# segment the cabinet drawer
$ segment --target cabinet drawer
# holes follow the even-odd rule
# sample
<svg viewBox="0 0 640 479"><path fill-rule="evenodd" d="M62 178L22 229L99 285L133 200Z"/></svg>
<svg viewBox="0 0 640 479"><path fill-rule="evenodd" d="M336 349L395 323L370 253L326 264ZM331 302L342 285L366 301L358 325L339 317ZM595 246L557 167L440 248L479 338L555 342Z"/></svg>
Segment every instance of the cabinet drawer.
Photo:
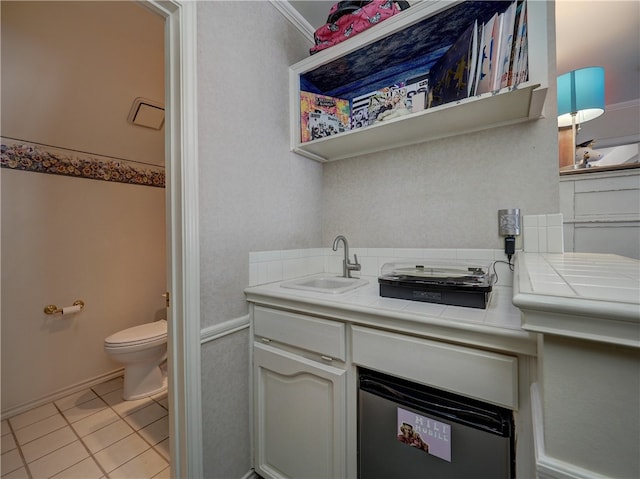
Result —
<svg viewBox="0 0 640 479"><path fill-rule="evenodd" d="M338 322L311 317L298 314L280 311L256 306L254 310L254 335L266 338L344 361L346 360L345 325Z"/></svg>
<svg viewBox="0 0 640 479"><path fill-rule="evenodd" d="M353 326L353 362L357 364L445 390L465 395L512 409L518 409L518 397L517 358L490 352L361 327Z"/></svg>

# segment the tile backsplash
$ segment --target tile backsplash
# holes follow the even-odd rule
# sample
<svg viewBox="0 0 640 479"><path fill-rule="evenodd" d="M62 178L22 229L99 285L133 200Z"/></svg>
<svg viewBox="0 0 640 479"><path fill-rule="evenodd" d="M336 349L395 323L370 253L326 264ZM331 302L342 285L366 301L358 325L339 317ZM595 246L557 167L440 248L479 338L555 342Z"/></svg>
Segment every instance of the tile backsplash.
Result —
<svg viewBox="0 0 640 479"><path fill-rule="evenodd" d="M336 253L330 248L313 248L309 249L253 252L249 255L249 270L250 286L291 279L307 275L323 273L341 274L344 254L342 247ZM507 261L503 250L466 249L422 249L400 248L350 248L349 252L352 262L355 253L362 268L359 274L365 276L378 276L384 263L406 259L439 260L453 260L471 263L487 264L497 261Z"/></svg>
<svg viewBox="0 0 640 479"><path fill-rule="evenodd" d="M524 252L551 253L564 253L563 228L563 216L560 212L556 214L528 215L523 216Z"/></svg>

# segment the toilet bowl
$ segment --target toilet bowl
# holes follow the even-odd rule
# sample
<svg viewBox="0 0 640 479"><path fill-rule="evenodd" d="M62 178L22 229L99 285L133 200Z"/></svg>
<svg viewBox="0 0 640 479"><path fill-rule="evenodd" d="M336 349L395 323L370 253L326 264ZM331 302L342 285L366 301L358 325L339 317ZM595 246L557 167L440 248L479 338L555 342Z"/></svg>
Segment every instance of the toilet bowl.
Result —
<svg viewBox="0 0 640 479"><path fill-rule="evenodd" d="M167 357L167 323L165 319L154 322L128 328L112 334L104 340L104 351L115 360L124 365L124 376L123 399L128 400L138 399L165 391L167 387L167 379L162 367Z"/></svg>

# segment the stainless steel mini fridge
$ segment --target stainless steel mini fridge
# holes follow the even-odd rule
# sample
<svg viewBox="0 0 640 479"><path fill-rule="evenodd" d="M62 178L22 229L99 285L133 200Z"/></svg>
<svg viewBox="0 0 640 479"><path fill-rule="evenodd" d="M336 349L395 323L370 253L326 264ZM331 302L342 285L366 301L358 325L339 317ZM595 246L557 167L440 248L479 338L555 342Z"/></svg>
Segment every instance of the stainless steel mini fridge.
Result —
<svg viewBox="0 0 640 479"><path fill-rule="evenodd" d="M473 479L478 478L511 479L515 477L514 433L513 412L507 409L377 372L360 368L359 373L358 408L358 474L360 479L424 478L443 479Z"/></svg>

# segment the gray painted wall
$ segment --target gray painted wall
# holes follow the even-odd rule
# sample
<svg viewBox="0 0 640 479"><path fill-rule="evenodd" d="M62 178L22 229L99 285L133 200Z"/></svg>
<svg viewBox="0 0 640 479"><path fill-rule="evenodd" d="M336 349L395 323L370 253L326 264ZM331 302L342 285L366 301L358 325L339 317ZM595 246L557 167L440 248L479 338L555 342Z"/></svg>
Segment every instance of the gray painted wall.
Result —
<svg viewBox="0 0 640 479"><path fill-rule="evenodd" d="M289 151L288 66L308 55L308 47L302 35L269 2L198 2L198 63L201 297L201 322L203 329L246 315L248 310L243 291L249 283L249 252L313 247L321 245L322 165L299 157ZM249 417L249 342L248 329L235 334L205 343L202 348L202 395L204 470L206 478L240 478L251 468Z"/></svg>
<svg viewBox="0 0 640 479"><path fill-rule="evenodd" d="M299 32L268 2L226 2L202 2L198 4L198 45L199 158L201 290L202 327L210 326L248 313L243 291L248 284L248 252L312 247L320 244L321 222L322 165L301 158L289 151L288 67L308 54L308 48Z"/></svg>
<svg viewBox="0 0 640 479"><path fill-rule="evenodd" d="M500 248L503 240L498 236L497 209L520 208L522 214L557 213L559 209L557 142L557 128L552 118L462 136L326 164L324 168L323 213L323 245L329 245L336 234L345 234L353 246L360 247L459 248Z"/></svg>
<svg viewBox="0 0 640 479"><path fill-rule="evenodd" d="M555 22L554 4L548 1L548 42L549 88L545 103L546 118L508 127L490 129L485 131L325 164L323 179L323 245L328 246L336 234L344 234L355 247L481 248L501 248L503 240L498 236L497 209L520 208L522 214L558 213L559 209L558 138L556 115Z"/></svg>

